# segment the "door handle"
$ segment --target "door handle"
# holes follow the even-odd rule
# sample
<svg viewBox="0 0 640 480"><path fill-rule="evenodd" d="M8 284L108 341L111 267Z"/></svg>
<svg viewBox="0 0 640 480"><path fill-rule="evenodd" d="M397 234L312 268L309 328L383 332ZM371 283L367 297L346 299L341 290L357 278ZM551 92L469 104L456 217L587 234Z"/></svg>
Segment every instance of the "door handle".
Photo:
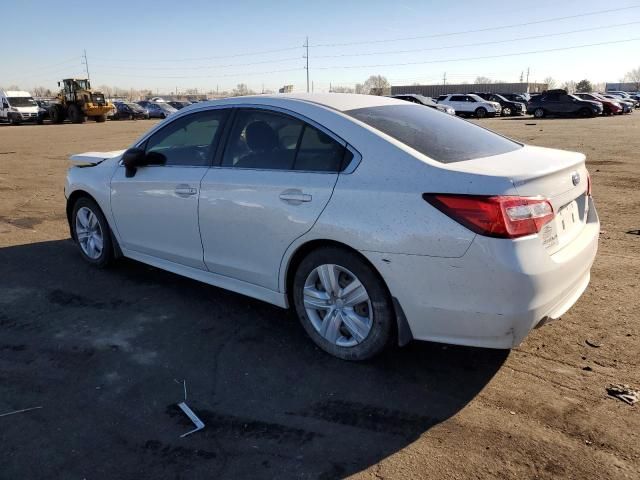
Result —
<svg viewBox="0 0 640 480"><path fill-rule="evenodd" d="M180 185L175 188L175 194L181 197L186 197L191 196L197 194L197 188L191 187L187 185Z"/></svg>
<svg viewBox="0 0 640 480"><path fill-rule="evenodd" d="M279 195L279 198L285 202L293 204L298 204L312 201L312 195L306 194L299 190L286 190Z"/></svg>

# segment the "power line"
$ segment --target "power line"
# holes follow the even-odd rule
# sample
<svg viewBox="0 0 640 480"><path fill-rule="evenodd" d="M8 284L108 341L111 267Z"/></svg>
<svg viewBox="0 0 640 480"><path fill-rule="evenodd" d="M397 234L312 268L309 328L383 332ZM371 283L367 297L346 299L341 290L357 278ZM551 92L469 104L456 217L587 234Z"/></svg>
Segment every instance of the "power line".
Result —
<svg viewBox="0 0 640 480"><path fill-rule="evenodd" d="M296 68L257 72L231 73L227 74L215 75L193 76L154 76L153 79L204 79L230 77L260 75L295 71L299 71L303 69L301 66ZM101 75L106 75L123 77L144 78L148 79L151 78L147 75L126 74L101 71Z"/></svg>
<svg viewBox="0 0 640 480"><path fill-rule="evenodd" d="M330 43L311 45L309 46L313 48L324 47L338 47L358 45L384 43L400 41L443 37L500 30L508 29L544 23L584 17L640 8L640 5L624 7L613 9L609 9L589 12L567 16L557 17L528 22L476 29L462 31L434 34L414 36L400 37L389 39L382 39L361 41L338 43Z"/></svg>
<svg viewBox="0 0 640 480"><path fill-rule="evenodd" d="M636 21L619 24L615 24L554 33L512 38L510 39L482 42L478 42L434 47L411 49L387 51L383 51L360 53L355 53L331 55L319 55L313 57L315 58L332 58L369 56L391 54L397 54L412 53L439 50L480 46L507 43L518 41L552 37L612 28L617 27L622 27L640 24L640 21Z"/></svg>
<svg viewBox="0 0 640 480"><path fill-rule="evenodd" d="M268 50L264 50L232 54L214 56L185 58L184 57L168 59L166 58L153 60L153 62L171 62L169 63L195 61L214 60L219 59L261 55L280 52L298 50L301 48L297 46L295 47L291 47ZM141 63L139 59L135 60L119 59L94 57L94 59L110 61L115 61Z"/></svg>
<svg viewBox="0 0 640 480"><path fill-rule="evenodd" d="M225 68L241 66L248 66L265 64L276 63L282 63L295 60L298 61L301 57L289 57L280 59L259 61L255 62L223 64L214 65L198 66L156 67L136 66L136 70L182 70L180 71L189 70L202 70L218 68ZM122 68L131 69L131 66L115 65L101 63L101 64L110 68Z"/></svg>
<svg viewBox="0 0 640 480"><path fill-rule="evenodd" d="M418 65L440 63L446 63L462 61L466 61L507 57L513 56L551 52L591 47L604 45L624 43L640 40L640 36L627 39L605 42L596 43L549 49L520 52L506 54L502 54L483 56L477 56L451 59L424 61L398 63L365 65L333 66L315 67L320 70L335 69L343 69L366 68L400 66Z"/></svg>

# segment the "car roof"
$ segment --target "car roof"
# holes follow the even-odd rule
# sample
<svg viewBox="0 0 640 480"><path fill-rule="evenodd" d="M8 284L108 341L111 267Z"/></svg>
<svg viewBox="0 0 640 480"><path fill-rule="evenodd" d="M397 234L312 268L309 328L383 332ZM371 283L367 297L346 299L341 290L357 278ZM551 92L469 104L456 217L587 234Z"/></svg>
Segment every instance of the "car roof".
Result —
<svg viewBox="0 0 640 480"><path fill-rule="evenodd" d="M342 112L355 109L388 105L406 105L406 101L388 97L371 95L355 94L331 93L294 93L292 94L258 95L250 96L231 97L219 100L210 101L209 103L219 105L239 105L262 104L286 108L287 106L291 107L297 103L306 103L318 105ZM202 106L202 102L196 105Z"/></svg>

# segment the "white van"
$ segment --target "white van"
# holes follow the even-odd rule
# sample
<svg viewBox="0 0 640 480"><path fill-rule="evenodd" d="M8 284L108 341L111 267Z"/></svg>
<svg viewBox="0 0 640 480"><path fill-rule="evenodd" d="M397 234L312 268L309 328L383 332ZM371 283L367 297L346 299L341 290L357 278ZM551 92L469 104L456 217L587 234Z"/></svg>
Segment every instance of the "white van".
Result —
<svg viewBox="0 0 640 480"><path fill-rule="evenodd" d="M39 124L43 124L43 117L37 104L28 91L0 91L0 122L8 122L14 125L27 122L36 122Z"/></svg>

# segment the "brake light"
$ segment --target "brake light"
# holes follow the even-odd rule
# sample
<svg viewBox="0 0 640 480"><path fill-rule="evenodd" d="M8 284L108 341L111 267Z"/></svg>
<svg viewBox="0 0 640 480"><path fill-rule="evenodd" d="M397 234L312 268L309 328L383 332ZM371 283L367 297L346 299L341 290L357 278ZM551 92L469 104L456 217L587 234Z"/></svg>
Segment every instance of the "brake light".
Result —
<svg viewBox="0 0 640 480"><path fill-rule="evenodd" d="M478 234L491 237L502 238L516 238L537 233L541 230L544 225L554 218L553 208L549 201L543 198L510 196L485 196L442 194L423 194L423 199L454 220Z"/></svg>

